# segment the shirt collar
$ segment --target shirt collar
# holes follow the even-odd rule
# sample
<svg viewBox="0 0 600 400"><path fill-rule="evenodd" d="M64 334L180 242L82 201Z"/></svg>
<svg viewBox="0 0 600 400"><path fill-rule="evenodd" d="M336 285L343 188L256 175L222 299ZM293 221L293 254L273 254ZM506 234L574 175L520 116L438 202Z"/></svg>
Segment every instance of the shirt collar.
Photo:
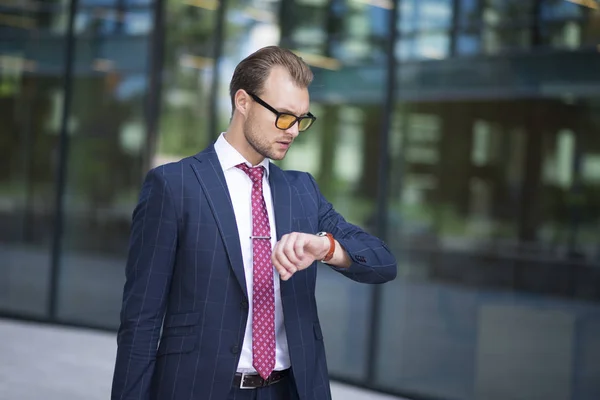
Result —
<svg viewBox="0 0 600 400"><path fill-rule="evenodd" d="M232 168L234 168L241 163L246 163L249 167L253 167L251 163L246 160L224 137L224 132L220 135L214 144L214 148L222 168L224 172ZM269 169L270 159L266 158L258 165L262 165L265 169L265 177L269 178Z"/></svg>

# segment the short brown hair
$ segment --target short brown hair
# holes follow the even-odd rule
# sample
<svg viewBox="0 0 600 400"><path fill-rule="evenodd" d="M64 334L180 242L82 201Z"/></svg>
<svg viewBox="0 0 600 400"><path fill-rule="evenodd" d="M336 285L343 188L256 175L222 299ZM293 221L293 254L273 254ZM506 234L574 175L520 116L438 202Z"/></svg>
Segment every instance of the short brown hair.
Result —
<svg viewBox="0 0 600 400"><path fill-rule="evenodd" d="M313 74L308 65L298 56L291 51L277 46L269 46L260 49L247 57L238 64L233 74L230 84L230 92L232 107L232 114L235 110L235 95L238 90L243 89L250 93L260 95L263 89L266 80L272 68L276 66L282 66L289 72L295 84L302 88L307 88L313 80Z"/></svg>

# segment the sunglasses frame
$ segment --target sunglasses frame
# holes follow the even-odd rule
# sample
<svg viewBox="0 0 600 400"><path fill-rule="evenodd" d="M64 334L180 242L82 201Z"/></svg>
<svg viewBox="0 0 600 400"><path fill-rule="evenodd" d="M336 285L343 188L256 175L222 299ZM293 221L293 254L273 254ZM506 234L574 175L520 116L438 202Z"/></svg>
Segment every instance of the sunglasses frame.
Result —
<svg viewBox="0 0 600 400"><path fill-rule="evenodd" d="M299 117L293 114L285 112L280 112L271 106L259 97L253 93L247 92L250 97L259 104L265 108L272 112L277 116L275 121L275 125L278 129L282 130L286 130L291 128L294 124L298 123L298 127L300 132L306 131L313 125L317 118L313 114L309 112L304 116ZM277 125L279 118L283 115L285 115L294 117L294 121L286 128L282 128ZM306 129L300 131L300 122L305 119L309 119L312 121Z"/></svg>

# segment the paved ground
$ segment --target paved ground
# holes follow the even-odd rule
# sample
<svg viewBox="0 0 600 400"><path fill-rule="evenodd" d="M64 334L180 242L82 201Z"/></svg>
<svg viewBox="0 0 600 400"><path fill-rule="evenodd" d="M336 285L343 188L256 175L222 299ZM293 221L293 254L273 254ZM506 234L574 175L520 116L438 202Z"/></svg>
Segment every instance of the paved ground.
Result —
<svg viewBox="0 0 600 400"><path fill-rule="evenodd" d="M4 320L0 320L0 400L105 400L110 398L110 387L116 344L114 334L85 330L50 326ZM332 387L333 400L403 400L368 392L344 385L334 383Z"/></svg>

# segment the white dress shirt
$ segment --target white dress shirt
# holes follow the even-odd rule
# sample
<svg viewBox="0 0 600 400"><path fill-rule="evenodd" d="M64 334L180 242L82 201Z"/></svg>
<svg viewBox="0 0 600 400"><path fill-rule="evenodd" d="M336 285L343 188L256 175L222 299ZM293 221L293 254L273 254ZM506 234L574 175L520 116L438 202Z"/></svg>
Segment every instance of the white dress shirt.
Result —
<svg viewBox="0 0 600 400"><path fill-rule="evenodd" d="M249 300L249 310L242 350L237 371L242 372L257 372L252 365L252 331L253 257L252 242L250 238L252 234L252 204L251 200L252 182L247 174L235 166L242 163L252 166L221 134L215 143L214 147L224 173L232 202L236 220L244 266L246 283ZM275 370L282 370L291 367L288 346L285 330L280 288L280 277L273 266L274 283L276 356ZM270 160L266 159L260 163L266 169L263 178L263 192L270 224L271 234L271 249L275 244L277 239L272 198L268 177Z"/></svg>

